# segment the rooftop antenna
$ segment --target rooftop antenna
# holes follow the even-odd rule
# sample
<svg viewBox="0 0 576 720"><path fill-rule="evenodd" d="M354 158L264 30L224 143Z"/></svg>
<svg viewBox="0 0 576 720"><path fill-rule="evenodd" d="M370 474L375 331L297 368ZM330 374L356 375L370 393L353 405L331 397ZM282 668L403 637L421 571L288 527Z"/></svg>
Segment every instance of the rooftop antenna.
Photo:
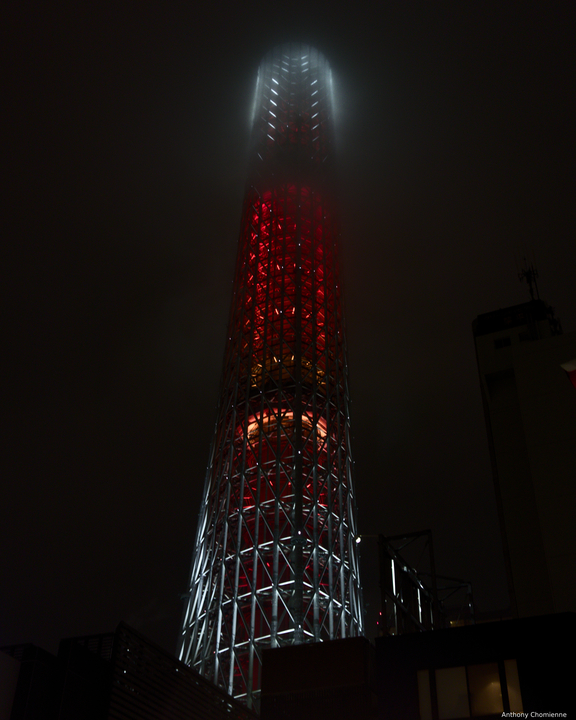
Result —
<svg viewBox="0 0 576 720"><path fill-rule="evenodd" d="M524 256L521 269L518 274L519 280L522 282L525 278L528 284L531 300L534 301L535 299L540 300L538 288L537 284L538 272L533 263L529 262L526 256Z"/></svg>

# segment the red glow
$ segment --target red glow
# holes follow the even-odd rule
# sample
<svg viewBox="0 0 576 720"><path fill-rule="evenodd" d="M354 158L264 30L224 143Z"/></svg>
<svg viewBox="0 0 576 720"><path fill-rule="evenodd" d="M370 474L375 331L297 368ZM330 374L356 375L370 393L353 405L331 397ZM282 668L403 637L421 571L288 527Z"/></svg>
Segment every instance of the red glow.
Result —
<svg viewBox="0 0 576 720"><path fill-rule="evenodd" d="M240 291L244 293L244 355L251 353L253 367L270 367L294 355L294 346L299 338L302 345L302 356L322 370L326 364L323 354L327 345L327 338L334 335L335 291L333 273L333 239L331 223L320 195L305 187L299 188L294 184L281 187L276 192L268 191L248 208L244 236L249 248L244 257L248 258Z"/></svg>

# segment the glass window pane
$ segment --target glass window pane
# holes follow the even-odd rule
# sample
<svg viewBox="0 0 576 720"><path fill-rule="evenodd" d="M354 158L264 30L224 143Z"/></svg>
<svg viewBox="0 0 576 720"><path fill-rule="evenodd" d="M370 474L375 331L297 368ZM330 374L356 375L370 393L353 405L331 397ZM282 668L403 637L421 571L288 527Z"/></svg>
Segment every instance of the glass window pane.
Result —
<svg viewBox="0 0 576 720"><path fill-rule="evenodd" d="M523 709L517 665L516 660L504 660L507 687L511 712L522 713Z"/></svg>
<svg viewBox="0 0 576 720"><path fill-rule="evenodd" d="M468 666L468 679L470 695L471 711L472 717L503 712L503 705L500 681L497 662L487 664Z"/></svg>
<svg viewBox="0 0 576 720"><path fill-rule="evenodd" d="M429 670L421 670L417 672L419 701L420 715L420 720L432 720L431 697L430 693Z"/></svg>
<svg viewBox="0 0 576 720"><path fill-rule="evenodd" d="M436 679L439 716L440 720L450 720L456 718L470 717L466 676L466 672L465 667L460 667L448 668L436 670Z"/></svg>

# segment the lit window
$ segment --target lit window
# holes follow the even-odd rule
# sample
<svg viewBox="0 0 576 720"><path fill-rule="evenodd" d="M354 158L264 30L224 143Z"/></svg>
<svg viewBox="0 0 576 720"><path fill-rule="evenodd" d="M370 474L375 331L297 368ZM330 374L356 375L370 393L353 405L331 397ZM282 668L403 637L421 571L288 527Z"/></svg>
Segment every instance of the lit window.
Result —
<svg viewBox="0 0 576 720"><path fill-rule="evenodd" d="M417 675L420 715L420 720L432 720L435 716L441 720L453 720L457 718L482 717L500 715L504 712L523 713L523 708L516 660L507 660L491 663L418 671ZM506 682L508 702L502 692L501 679ZM433 698L431 683L435 684L437 705Z"/></svg>
<svg viewBox="0 0 576 720"><path fill-rule="evenodd" d="M503 708L502 695L499 675L497 663L486 664L470 666L467 668L468 674L468 682L470 694L471 715L474 717L495 713L503 713Z"/></svg>
<svg viewBox="0 0 576 720"><path fill-rule="evenodd" d="M420 716L420 720L433 720L431 697L430 691L429 674L429 670L419 670L417 673Z"/></svg>
<svg viewBox="0 0 576 720"><path fill-rule="evenodd" d="M451 720L457 718L470 717L470 713L466 677L466 670L464 666L459 667L447 668L436 670L436 680L438 704L438 711L440 720Z"/></svg>
<svg viewBox="0 0 576 720"><path fill-rule="evenodd" d="M519 713L523 712L523 707L520 689L520 685L516 660L514 659L504 661L506 680L510 709L511 712Z"/></svg>

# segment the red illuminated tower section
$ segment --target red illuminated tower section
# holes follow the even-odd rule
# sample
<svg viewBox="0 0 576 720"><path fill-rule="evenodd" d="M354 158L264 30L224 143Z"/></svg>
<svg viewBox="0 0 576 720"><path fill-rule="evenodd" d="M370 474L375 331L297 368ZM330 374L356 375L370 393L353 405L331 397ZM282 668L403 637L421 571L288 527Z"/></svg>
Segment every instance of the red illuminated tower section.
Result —
<svg viewBox="0 0 576 720"><path fill-rule="evenodd" d="M262 649L303 642L315 642L362 634L362 613L355 539L355 506L352 482L346 357L337 260L338 223L333 184L333 108L330 70L324 56L308 46L288 45L274 49L264 60L259 70L251 142L251 163L241 226L232 307L218 414L200 515L190 582L190 596L183 621L180 657L251 707L259 692Z"/></svg>

